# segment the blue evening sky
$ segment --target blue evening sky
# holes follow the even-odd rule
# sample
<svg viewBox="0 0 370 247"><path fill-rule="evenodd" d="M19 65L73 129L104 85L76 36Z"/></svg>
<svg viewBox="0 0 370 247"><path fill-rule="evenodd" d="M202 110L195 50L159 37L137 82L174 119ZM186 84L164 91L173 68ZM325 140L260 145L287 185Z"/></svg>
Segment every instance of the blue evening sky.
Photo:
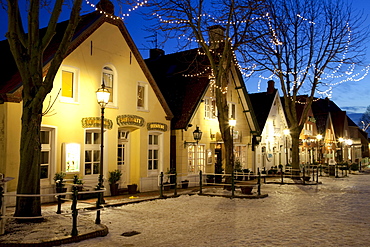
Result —
<svg viewBox="0 0 370 247"><path fill-rule="evenodd" d="M332 99L342 110L353 113L363 113L370 104L370 74L366 77L358 82L346 82L336 86L333 88ZM125 17L124 21L133 39L140 51L143 57L146 58L149 56L149 52L148 48L154 48L154 44L149 41L154 39L149 37L154 34L143 30L145 29L146 21L139 15L137 11L131 11L130 16ZM370 0L353 0L353 5L356 10L364 10L365 16L368 15L366 24L370 27ZM247 88L250 93L258 92L259 87L261 91L265 91L267 86L267 82L262 80L260 85L258 85L258 79L253 77L246 81ZM7 29L7 15L4 9L0 8L0 40L3 40ZM159 47L164 49L166 53L176 52L174 46L177 44L174 42L169 42L163 47ZM87 4L87 1L83 1L83 10L85 14L94 10L91 6ZM364 62L370 65L370 47L367 54L369 54ZM89 0L95 5L100 0ZM61 20L65 20L69 16L68 15L61 17ZM122 13L128 13L128 10L123 10ZM360 70L359 73L364 74ZM160 36L158 41L161 41ZM42 24L46 25L47 23Z"/></svg>

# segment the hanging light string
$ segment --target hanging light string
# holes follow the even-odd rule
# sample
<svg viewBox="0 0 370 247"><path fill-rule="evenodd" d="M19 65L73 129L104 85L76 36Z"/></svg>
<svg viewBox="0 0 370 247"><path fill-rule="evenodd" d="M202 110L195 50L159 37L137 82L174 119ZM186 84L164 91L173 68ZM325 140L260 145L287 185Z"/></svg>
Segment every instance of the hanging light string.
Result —
<svg viewBox="0 0 370 247"><path fill-rule="evenodd" d="M99 11L100 13L105 15L105 16L115 20L117 19L121 19L124 20L124 18L130 16L130 14L129 13L125 13L120 17L110 14L102 10L99 10L96 6L95 4L88 0L85 0L86 4L90 6L96 10L94 11ZM128 9L127 11L130 12L137 10L140 7L144 6L149 1L145 0L143 1L137 1L136 5Z"/></svg>

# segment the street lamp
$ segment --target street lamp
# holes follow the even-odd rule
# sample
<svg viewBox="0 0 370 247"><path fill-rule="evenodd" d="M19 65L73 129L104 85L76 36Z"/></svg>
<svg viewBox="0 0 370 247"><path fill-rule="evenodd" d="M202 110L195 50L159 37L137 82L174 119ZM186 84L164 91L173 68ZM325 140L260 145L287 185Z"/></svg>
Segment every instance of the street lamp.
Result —
<svg viewBox="0 0 370 247"><path fill-rule="evenodd" d="M319 151L318 149L319 153L319 161L321 165L322 154L321 151L322 151L321 148L321 141L323 137L321 134L319 134L316 136L316 140L317 139L319 143L318 147Z"/></svg>
<svg viewBox="0 0 370 247"><path fill-rule="evenodd" d="M290 130L289 129L285 129L284 128L283 133L285 136L286 143L285 144L285 149L286 161L286 165L288 165L288 135L290 134Z"/></svg>
<svg viewBox="0 0 370 247"><path fill-rule="evenodd" d="M343 144L344 140L341 136L338 140L340 144L340 154L339 161L342 162L343 162Z"/></svg>
<svg viewBox="0 0 370 247"><path fill-rule="evenodd" d="M97 101L101 108L101 141L100 160L100 165L99 172L100 172L98 185L99 189L104 187L103 182L103 170L104 144L104 113L105 107L108 103L109 102L110 94L109 89L105 88L104 81L101 87L96 92Z"/></svg>

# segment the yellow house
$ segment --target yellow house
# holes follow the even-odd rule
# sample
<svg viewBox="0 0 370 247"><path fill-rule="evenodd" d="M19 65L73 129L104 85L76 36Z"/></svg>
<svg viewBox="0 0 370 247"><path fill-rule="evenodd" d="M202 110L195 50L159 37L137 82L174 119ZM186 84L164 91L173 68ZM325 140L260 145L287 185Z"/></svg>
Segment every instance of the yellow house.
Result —
<svg viewBox="0 0 370 247"><path fill-rule="evenodd" d="M176 170L178 177L178 183L186 179L194 186L199 182L199 171L210 175L219 171L219 164L225 164L225 147L220 132L216 104L215 90L219 90L215 84L208 67L208 60L199 49L195 49L166 55L159 49L154 49L146 61L149 68L168 103L174 115L171 125L171 168ZM226 91L229 108L229 118L236 120L236 125L232 128L235 160L235 164L240 164L241 168L252 170L254 166L254 155L253 146L256 145L255 138L260 133L243 80L239 71L234 66L230 72L229 83ZM202 131L202 138L196 143L193 135L193 131Z"/></svg>
<svg viewBox="0 0 370 247"><path fill-rule="evenodd" d="M104 112L104 145L103 172L105 180L106 195L110 194L108 183L109 172L119 168L123 174L120 181L121 189L130 184L137 184L140 191L158 190L158 174L162 171L166 171L170 163L170 123L172 113L121 20L111 18L96 11L82 17L68 52L56 76L50 96L44 103L44 116L42 121L41 188L42 193L53 193L55 189L54 174L61 171L66 172L68 179L75 175L84 180L84 187L92 190L97 184L99 172L101 141L100 118L101 108L96 99L96 90L104 84L111 94ZM17 178L19 163L19 150L21 126L20 121L22 109L21 104L22 85L12 62L5 39L0 46L9 58L8 68L3 68L3 74L9 74L6 81L1 81L0 94L1 101L0 108L0 173ZM8 183L8 191L16 191L17 179ZM53 54L52 43L45 54ZM63 23L59 23L58 32L63 32Z"/></svg>

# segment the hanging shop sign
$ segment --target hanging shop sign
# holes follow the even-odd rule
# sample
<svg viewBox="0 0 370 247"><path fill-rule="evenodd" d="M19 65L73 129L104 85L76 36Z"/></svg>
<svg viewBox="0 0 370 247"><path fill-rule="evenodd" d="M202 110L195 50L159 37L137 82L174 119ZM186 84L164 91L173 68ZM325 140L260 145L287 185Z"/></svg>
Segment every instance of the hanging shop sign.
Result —
<svg viewBox="0 0 370 247"><path fill-rule="evenodd" d="M129 125L133 125L141 127L143 127L145 122L144 118L143 118L139 116L133 115L120 115L116 118L118 126L122 127L125 126Z"/></svg>
<svg viewBox="0 0 370 247"><path fill-rule="evenodd" d="M147 129L150 130L154 130L163 131L163 132L167 131L167 125L163 123L155 122L149 122L151 123L147 123Z"/></svg>
<svg viewBox="0 0 370 247"><path fill-rule="evenodd" d="M82 118L81 123L82 121L82 127L85 128L100 128L101 126L101 118L99 117L89 117L85 118ZM112 129L113 125L113 121L105 118L104 121L104 129L108 129L108 130Z"/></svg>

